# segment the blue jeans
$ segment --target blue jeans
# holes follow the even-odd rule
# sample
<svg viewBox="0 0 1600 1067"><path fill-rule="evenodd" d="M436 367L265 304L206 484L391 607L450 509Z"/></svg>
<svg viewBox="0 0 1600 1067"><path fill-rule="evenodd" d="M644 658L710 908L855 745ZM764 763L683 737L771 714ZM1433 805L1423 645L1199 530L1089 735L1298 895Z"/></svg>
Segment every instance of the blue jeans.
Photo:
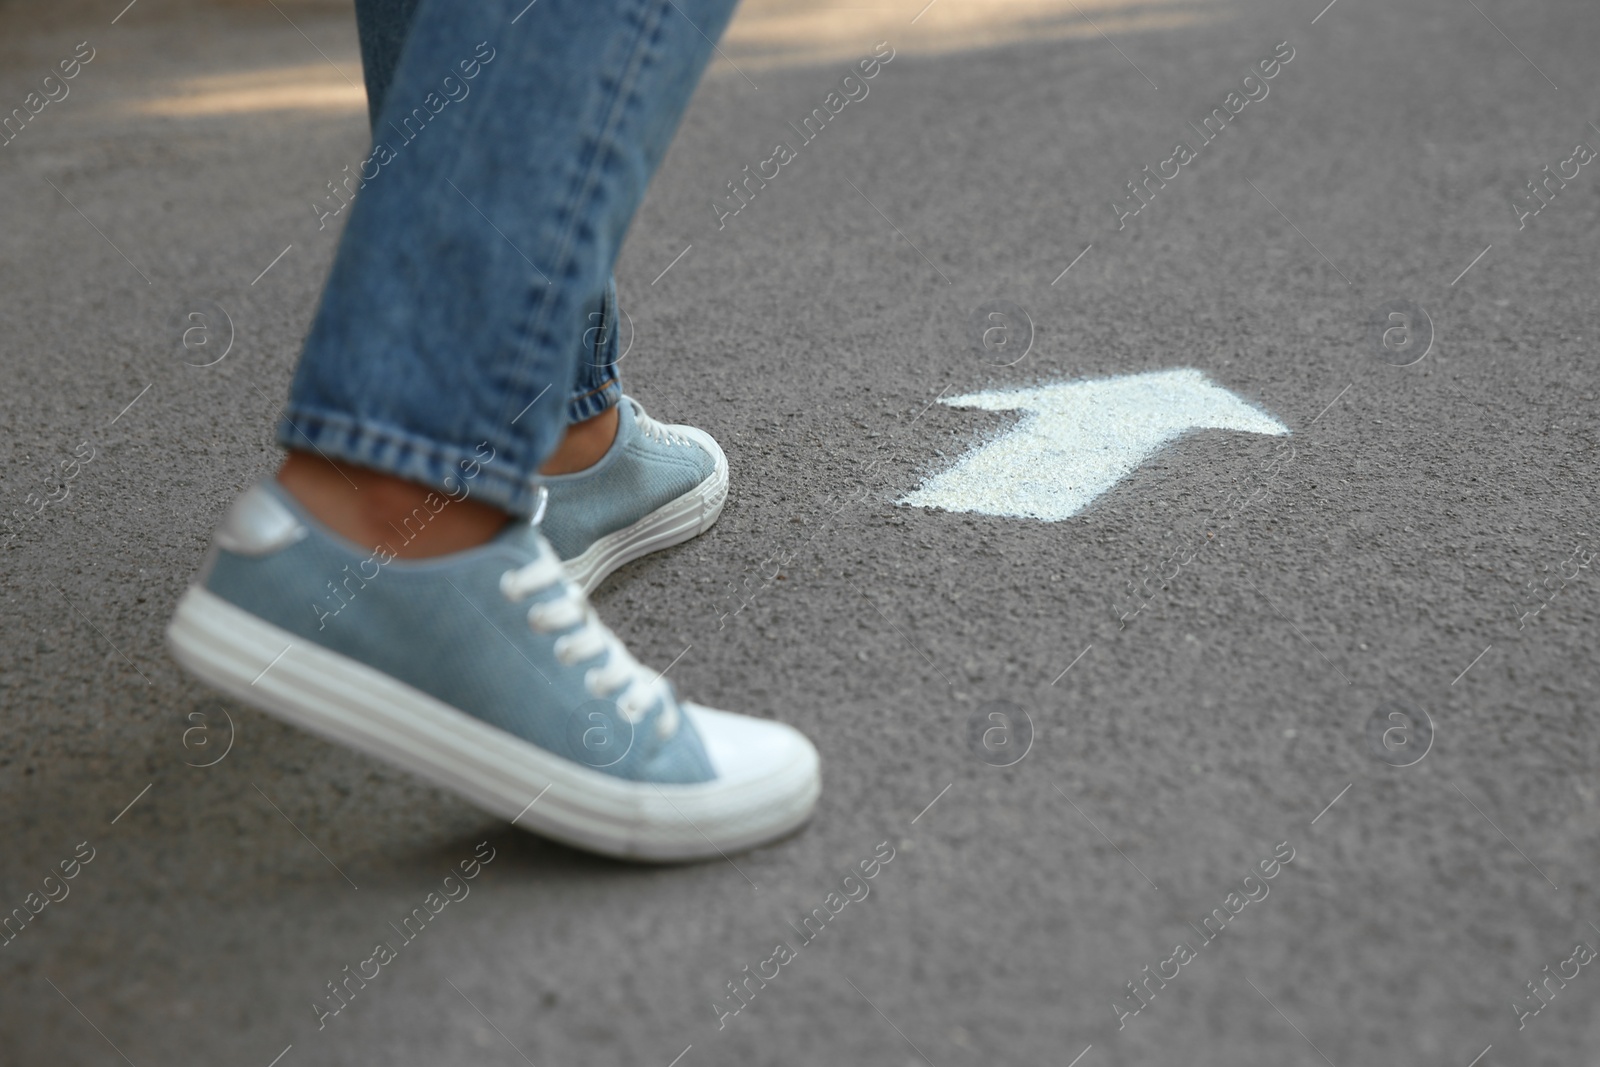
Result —
<svg viewBox="0 0 1600 1067"><path fill-rule="evenodd" d="M557 447L568 423L596 415L618 401L616 300L612 269L628 227L737 0L357 0L358 20L374 135L372 152L344 181L356 196L278 428L278 442L446 490L456 489L460 472L482 464L472 483L475 497L521 517L533 513L538 467Z"/></svg>

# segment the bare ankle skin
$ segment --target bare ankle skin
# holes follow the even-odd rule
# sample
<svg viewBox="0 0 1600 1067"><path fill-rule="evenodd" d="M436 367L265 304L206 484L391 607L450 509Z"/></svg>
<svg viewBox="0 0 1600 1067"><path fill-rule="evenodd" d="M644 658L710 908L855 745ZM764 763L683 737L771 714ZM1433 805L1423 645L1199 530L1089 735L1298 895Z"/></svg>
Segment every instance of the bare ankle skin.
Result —
<svg viewBox="0 0 1600 1067"><path fill-rule="evenodd" d="M453 497L423 485L312 453L291 451L278 471L277 480L312 515L336 533L364 547L386 548L399 558L424 558L462 551L490 541L512 517L508 513L478 501ZM614 442L620 417L614 406L592 418L568 427L561 445L539 470L545 476L573 473L587 469L602 458Z"/></svg>
<svg viewBox="0 0 1600 1067"><path fill-rule="evenodd" d="M327 459L315 453L291 451L277 474L278 482L312 515L336 533L364 547L385 548L399 558L426 558L465 550L490 541L512 519L508 513L470 498L457 499L437 490L370 469Z"/></svg>
<svg viewBox="0 0 1600 1067"><path fill-rule="evenodd" d="M602 458L615 440L619 421L618 409L614 406L589 419L569 426L561 444L556 451L540 468L539 473L546 475L558 475L579 472L592 466Z"/></svg>

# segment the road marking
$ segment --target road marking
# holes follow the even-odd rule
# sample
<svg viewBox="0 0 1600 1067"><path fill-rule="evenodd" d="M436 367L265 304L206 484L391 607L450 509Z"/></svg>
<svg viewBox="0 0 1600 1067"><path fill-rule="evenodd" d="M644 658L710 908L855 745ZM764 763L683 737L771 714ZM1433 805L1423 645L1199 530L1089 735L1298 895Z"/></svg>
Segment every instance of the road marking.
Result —
<svg viewBox="0 0 1600 1067"><path fill-rule="evenodd" d="M915 506L1058 522L1078 514L1168 443L1193 429L1220 429L1283 436L1290 432L1282 422L1211 382L1198 369L1180 368L1111 378L978 393L944 399L947 406L995 411L1023 410L1027 414L1010 431L970 451L951 468L929 478L898 502Z"/></svg>

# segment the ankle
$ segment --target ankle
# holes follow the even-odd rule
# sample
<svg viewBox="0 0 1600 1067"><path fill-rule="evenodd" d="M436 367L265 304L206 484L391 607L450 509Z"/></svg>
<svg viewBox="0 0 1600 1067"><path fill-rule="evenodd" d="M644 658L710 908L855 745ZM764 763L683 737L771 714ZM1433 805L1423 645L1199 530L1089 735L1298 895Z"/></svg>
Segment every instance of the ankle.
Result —
<svg viewBox="0 0 1600 1067"><path fill-rule="evenodd" d="M615 440L620 418L618 408L614 406L591 418L568 426L561 444L539 469L540 474L552 476L579 472L593 466L608 452Z"/></svg>
<svg viewBox="0 0 1600 1067"><path fill-rule="evenodd" d="M337 534L364 547L385 548L399 558L421 558L461 551L490 541L512 517L507 512L465 497L456 498L428 487L373 470L303 452L291 451L276 475L278 481L313 517Z"/></svg>

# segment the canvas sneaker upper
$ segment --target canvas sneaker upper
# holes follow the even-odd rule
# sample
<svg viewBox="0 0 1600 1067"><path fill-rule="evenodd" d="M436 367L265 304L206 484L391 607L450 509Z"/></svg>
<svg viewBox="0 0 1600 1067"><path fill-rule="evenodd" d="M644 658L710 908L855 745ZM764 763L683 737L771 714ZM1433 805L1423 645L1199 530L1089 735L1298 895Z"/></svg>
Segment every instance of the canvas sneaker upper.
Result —
<svg viewBox="0 0 1600 1067"><path fill-rule="evenodd" d="M613 776L643 782L684 784L709 781L717 775L704 745L669 682L635 660L618 638L599 620L534 523L513 521L493 540L474 549L439 557L407 560L361 548L324 528L270 478L247 492L225 519L199 579L202 588L305 642L320 646L382 672L467 714L566 759ZM414 513L418 524L431 518L428 507Z"/></svg>
<svg viewBox="0 0 1600 1067"><path fill-rule="evenodd" d="M562 560L571 561L583 555L603 537L622 531L699 489L702 493L697 519L714 519L726 494L726 460L716 442L703 431L691 426L664 424L652 418L635 399L625 396L619 406L617 437L605 455L591 467L576 473L541 478L550 495L541 529ZM711 523L705 520L689 537Z"/></svg>

